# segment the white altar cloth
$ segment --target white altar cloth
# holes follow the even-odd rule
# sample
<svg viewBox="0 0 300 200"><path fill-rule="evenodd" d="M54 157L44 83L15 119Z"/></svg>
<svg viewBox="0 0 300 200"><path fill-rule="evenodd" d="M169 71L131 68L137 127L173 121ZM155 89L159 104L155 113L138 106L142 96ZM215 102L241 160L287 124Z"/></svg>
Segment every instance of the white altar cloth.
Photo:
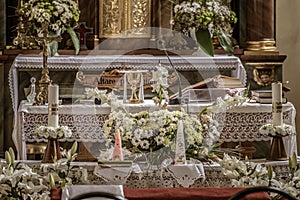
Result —
<svg viewBox="0 0 300 200"><path fill-rule="evenodd" d="M61 70L59 71L68 70L100 70L123 68L125 66L129 68L140 69L149 69L147 70L155 69L155 66L160 62L162 65L170 67L170 62L166 56L138 55L139 56L127 55L75 55L77 56L69 55L52 56L48 58L48 66L49 70ZM170 56L175 69L178 70L191 70L195 69L199 71L203 70L207 71L212 70L218 71L219 70L231 70L231 76L240 79L242 84L246 87L247 79L247 75L242 63L238 57L232 56L217 55L213 57L203 57L187 55L182 56ZM9 82L10 92L13 104L14 111L17 112L17 107L20 100L18 94L19 88L19 76L18 72L22 70L42 70L43 58L41 55L18 55L15 59L11 67L9 74Z"/></svg>
<svg viewBox="0 0 300 200"><path fill-rule="evenodd" d="M162 188L179 187L183 187L174 177L171 173L163 168L159 169L151 170L146 170L142 172L136 173L134 171L127 177L123 187L130 188ZM208 187L231 187L231 183L230 179L223 174L222 169L218 163L203 163L203 168L205 172L205 177L200 177L187 187L197 188ZM97 162L72 162L72 165L82 167L87 169L89 182L84 184L91 185L111 185L112 183L98 176L94 172L97 166ZM274 172L279 179L285 179L289 175L289 171L288 160L284 161L267 161L263 159L259 159L257 160L251 160L254 162L266 165L267 166L272 166ZM23 162L36 169L40 169L41 163L40 161L36 161L24 160ZM299 163L299 157L298 160Z"/></svg>
<svg viewBox="0 0 300 200"><path fill-rule="evenodd" d="M272 104L245 103L241 106L235 108L224 113L219 113L214 116L220 124L220 130L221 134L218 141L221 142L269 141L271 138L267 136L263 136L258 133L258 129L264 124L269 122L272 118ZM111 111L110 106L106 104L100 105L90 105L75 104L71 105L59 105L59 124L69 126L72 130L74 136L77 141L86 142L104 142L105 140L102 127L104 123ZM46 142L45 139L34 137L34 130L37 125L47 125L48 109L47 105L37 106L33 106L23 101L22 101L19 107L13 134L14 139L19 155L21 159L26 159L26 142ZM295 121L296 111L292 103L289 102L283 105L283 113L284 123L292 125L295 125ZM143 104L128 104L127 108L129 112L139 112L141 111L155 109L155 107L152 101L148 101ZM297 152L296 136L289 136L284 138L286 151L288 155L292 155L294 151ZM190 113L198 114L202 109L211 104L205 103L201 104L196 104L182 105L183 108ZM170 110L179 110L179 105L171 105L167 107Z"/></svg>

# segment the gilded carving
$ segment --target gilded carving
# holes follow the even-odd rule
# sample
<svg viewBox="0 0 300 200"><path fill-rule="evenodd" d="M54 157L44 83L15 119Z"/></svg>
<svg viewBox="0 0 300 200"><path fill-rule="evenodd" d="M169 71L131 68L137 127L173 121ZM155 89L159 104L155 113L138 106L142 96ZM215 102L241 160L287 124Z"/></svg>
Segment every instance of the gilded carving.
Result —
<svg viewBox="0 0 300 200"><path fill-rule="evenodd" d="M132 12L129 13L133 13L132 14L130 18L131 20L131 27L129 27L129 30L132 29L134 30L133 34L145 34L145 29L144 29L149 23L149 17L150 13L149 4L150 4L148 0L132 0Z"/></svg>
<svg viewBox="0 0 300 200"><path fill-rule="evenodd" d="M275 77L275 71L274 67L270 67L268 68L254 68L253 72L254 78L254 80L258 85L263 86L267 86L271 84L274 81Z"/></svg>
<svg viewBox="0 0 300 200"><path fill-rule="evenodd" d="M99 0L99 32L100 38L119 37L125 38L144 37L151 37L149 31L145 31L145 28L150 26L151 12L151 0Z"/></svg>
<svg viewBox="0 0 300 200"><path fill-rule="evenodd" d="M122 8L122 4L120 0L100 0L100 36L106 37L109 36L120 34L122 30L122 12L121 14Z"/></svg>

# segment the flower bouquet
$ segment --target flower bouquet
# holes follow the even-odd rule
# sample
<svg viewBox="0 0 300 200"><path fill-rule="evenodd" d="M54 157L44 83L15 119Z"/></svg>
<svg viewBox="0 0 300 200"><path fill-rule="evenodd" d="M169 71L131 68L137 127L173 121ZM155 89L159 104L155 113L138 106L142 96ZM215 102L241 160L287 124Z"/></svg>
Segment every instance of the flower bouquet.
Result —
<svg viewBox="0 0 300 200"><path fill-rule="evenodd" d="M123 148L134 153L150 153L164 149L165 156L171 156L171 155L175 148L175 138L177 133L178 121L183 120L185 131L186 146L188 149L197 146L201 146L203 138L202 131L202 125L196 116L187 114L183 111L169 111L164 109L152 112L145 111L133 114L122 111L115 111L110 114L104 125L104 132L108 140L114 143L116 130L119 129L121 135Z"/></svg>
<svg viewBox="0 0 300 200"><path fill-rule="evenodd" d="M46 183L46 182L41 175L24 163L15 163L15 157L13 149L9 147L9 150L5 152L5 156L6 162L3 166L0 163L0 199L4 200L17 199L29 199L33 200L42 199L50 199L49 197L50 191L49 193L49 188Z"/></svg>
<svg viewBox="0 0 300 200"><path fill-rule="evenodd" d="M35 129L35 136L39 138L54 139L61 139L68 138L72 137L72 133L71 129L67 126L51 127L53 126L40 126Z"/></svg>
<svg viewBox="0 0 300 200"><path fill-rule="evenodd" d="M37 36L44 33L45 27L49 36L53 36L58 35L66 31L70 34L72 40L77 54L79 51L79 41L77 36L73 29L76 26L79 19L80 12L79 10L77 1L73 0L29 0L20 7L17 13L19 17L21 23L23 23L25 30L17 30L20 31L24 31L26 36ZM17 42L17 40L14 41Z"/></svg>
<svg viewBox="0 0 300 200"><path fill-rule="evenodd" d="M156 67L156 70L153 70L152 73L152 79L149 81L152 81L151 87L153 88L152 91L152 92L156 92L157 96L153 97L153 101L160 107L164 106L162 104L162 103L164 99L167 101L169 100L168 91L166 90L169 86L168 81L169 74L168 70L159 63Z"/></svg>
<svg viewBox="0 0 300 200"><path fill-rule="evenodd" d="M300 198L300 167L297 161L297 156L295 152L292 157L289 158L289 168L287 176L280 175L280 173L273 171L272 164L267 165L260 163L248 161L247 156L245 160L241 160L237 157L224 154L223 159L219 159L219 163L221 167L223 175L230 179L232 187L244 187L267 186L277 188L282 190L295 197L298 199ZM282 199L282 196L275 193L270 193L270 199Z"/></svg>
<svg viewBox="0 0 300 200"><path fill-rule="evenodd" d="M214 55L212 39L212 36L216 36L220 44L229 55L233 55L233 50L232 43L230 37L233 31L232 25L237 22L236 14L231 10L230 5L230 0L188 0L174 6L174 14L172 22L174 29L188 35L191 30L195 30L196 39L202 49L208 54L212 56Z"/></svg>
<svg viewBox="0 0 300 200"><path fill-rule="evenodd" d="M40 126L36 128L35 133L36 137L39 138L43 138L48 139L48 140L44 156L42 162L45 163L51 163L58 159L61 159L62 157L60 149L59 139L69 138L72 137L72 132L68 126L60 126L56 127L48 126Z"/></svg>
<svg viewBox="0 0 300 200"><path fill-rule="evenodd" d="M283 141L282 137L284 137L290 135L294 135L296 134L294 126L284 124L277 126L273 124L265 124L264 126L263 124L259 130L259 132L260 134L273 137L272 141L269 155L268 159L271 160L285 160L288 158L287 157Z"/></svg>
<svg viewBox="0 0 300 200"><path fill-rule="evenodd" d="M97 88L85 88L84 93L84 94L79 97L75 102L75 103L80 102L84 102L86 100L93 100L93 103L98 104L108 103L111 99L111 94L106 92L108 91L106 90L100 90L96 87Z"/></svg>
<svg viewBox="0 0 300 200"><path fill-rule="evenodd" d="M266 136L276 137L284 137L290 135L295 135L296 133L295 131L295 127L291 125L285 124L284 124L280 126L276 126L273 124L265 124L261 126L259 130L259 133Z"/></svg>

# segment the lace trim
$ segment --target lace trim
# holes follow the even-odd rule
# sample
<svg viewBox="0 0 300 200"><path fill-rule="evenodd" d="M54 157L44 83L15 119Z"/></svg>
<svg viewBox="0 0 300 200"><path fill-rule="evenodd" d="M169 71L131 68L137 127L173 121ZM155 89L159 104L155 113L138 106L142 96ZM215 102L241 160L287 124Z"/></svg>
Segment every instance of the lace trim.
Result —
<svg viewBox="0 0 300 200"><path fill-rule="evenodd" d="M136 173L132 172L127 178L123 186L127 188L159 188L182 187L177 181L167 170L159 169L157 170L149 171L145 171L141 173ZM222 170L219 164L214 164L210 165L208 164L204 164L205 175L205 179L201 178L194 181L195 182L188 187L198 188L203 187L231 187L231 183L230 179L223 175ZM89 183L80 183L78 184L110 185L111 183L98 176L94 174L94 170L98 163L83 163L73 163L74 165L82 167L87 169L88 173L88 177ZM277 161L275 162L260 162L268 165L272 165L273 169L280 181L284 179L289 175L289 169L287 161ZM25 163L29 164L28 165L37 169L41 169L40 166L40 161L36 162L29 161Z"/></svg>
<svg viewBox="0 0 300 200"><path fill-rule="evenodd" d="M262 112L253 113L227 112L226 114L222 113L215 114L214 117L219 123L219 127L222 132L218 141L222 142L255 141L270 141L270 137L259 134L258 130L263 124L272 119L272 113ZM105 138L102 126L108 118L108 114L59 114L59 124L69 126L73 133L75 140L83 142L104 142ZM47 140L34 137L34 131L37 125L47 125L48 114L43 114L22 112L22 128L21 132L23 141L30 142L38 142L45 141ZM283 113L285 123L289 124L293 124L292 114L293 110L288 110Z"/></svg>
<svg viewBox="0 0 300 200"><path fill-rule="evenodd" d="M75 114L59 114L59 123L62 127L64 125L69 126L72 131L73 135L73 139L82 142L105 142L105 138L104 133L102 128L105 122L108 118L108 114L95 115ZM28 142L45 142L48 140L43 138L38 138L34 135L34 131L37 125L47 125L48 114L42 114L22 113L22 140Z"/></svg>

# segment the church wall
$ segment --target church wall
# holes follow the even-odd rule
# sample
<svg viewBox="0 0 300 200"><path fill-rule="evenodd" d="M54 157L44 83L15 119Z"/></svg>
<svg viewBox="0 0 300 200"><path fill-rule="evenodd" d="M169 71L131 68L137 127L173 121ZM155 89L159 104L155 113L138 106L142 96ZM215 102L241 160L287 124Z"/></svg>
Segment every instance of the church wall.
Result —
<svg viewBox="0 0 300 200"><path fill-rule="evenodd" d="M300 0L288 0L288 4L286 0L277 0L276 15L276 36L277 46L281 54L286 54L287 58L284 63L283 70L283 80L291 82L287 86L291 88L291 91L287 95L288 100L292 102L298 112L296 117L296 121L298 136L298 152L300 152L300 140L299 136L300 130L300 114L299 116L300 105L299 101L300 97L300 86L299 88L300 80L300 55L299 57L300 49L300 23L299 21L300 15L299 11L300 7Z"/></svg>

